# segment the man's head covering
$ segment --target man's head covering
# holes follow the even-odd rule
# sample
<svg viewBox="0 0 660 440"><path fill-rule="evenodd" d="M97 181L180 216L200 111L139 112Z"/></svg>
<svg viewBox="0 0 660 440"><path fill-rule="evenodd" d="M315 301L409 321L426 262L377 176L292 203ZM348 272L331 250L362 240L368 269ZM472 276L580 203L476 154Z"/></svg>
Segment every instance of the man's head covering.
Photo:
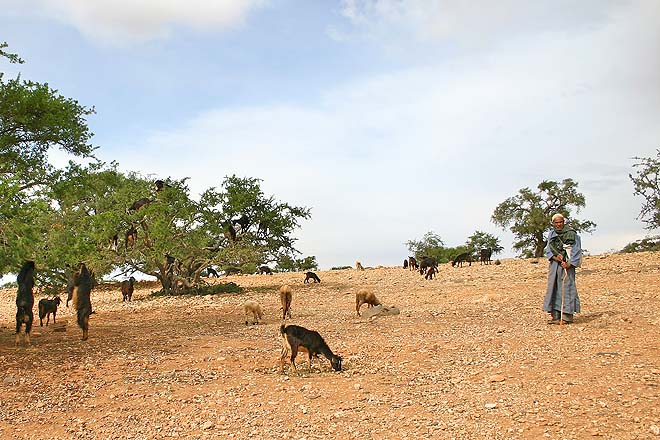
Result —
<svg viewBox="0 0 660 440"><path fill-rule="evenodd" d="M556 221L557 220L564 220L564 216L562 214L558 213L557 213L552 216L552 222Z"/></svg>

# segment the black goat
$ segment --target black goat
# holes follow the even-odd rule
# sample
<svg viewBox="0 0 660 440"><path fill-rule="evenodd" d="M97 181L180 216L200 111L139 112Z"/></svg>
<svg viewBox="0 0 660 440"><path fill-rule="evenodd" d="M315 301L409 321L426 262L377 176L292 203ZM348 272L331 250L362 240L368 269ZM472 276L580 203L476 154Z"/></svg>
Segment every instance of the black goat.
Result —
<svg viewBox="0 0 660 440"><path fill-rule="evenodd" d="M219 276L218 272L216 270L209 266L206 270L207 270L208 277L214 277L218 278Z"/></svg>
<svg viewBox="0 0 660 440"><path fill-rule="evenodd" d="M17 277L18 289L16 300L17 311L16 316L16 336L15 343L19 346L19 333L23 324L25 324L25 335L24 340L26 344L30 345L30 333L34 318L32 309L34 304L34 299L33 290L34 286L35 266L34 261L28 260L23 265Z"/></svg>
<svg viewBox="0 0 660 440"><path fill-rule="evenodd" d="M471 267L472 259L468 252L464 252L466 253L462 253L455 257L452 261L452 267L458 266L462 268L463 262L468 262Z"/></svg>
<svg viewBox="0 0 660 440"><path fill-rule="evenodd" d="M46 316L47 320L46 326L48 326L51 312L53 316L53 322L56 323L56 315L58 306L61 304L61 300L59 296L55 296L52 300L46 299L41 299L38 304L38 309L40 321L40 326L44 326L43 325L42 319Z"/></svg>
<svg viewBox="0 0 660 440"><path fill-rule="evenodd" d="M308 282L310 279L314 281L316 283L320 283L321 281L319 277L313 272L306 272L306 276L304 280L304 283L308 283Z"/></svg>
<svg viewBox="0 0 660 440"><path fill-rule="evenodd" d="M427 269L434 268L437 273L438 264L437 261L434 257L423 256L421 260L419 267L420 274L423 275L426 273Z"/></svg>
<svg viewBox="0 0 660 440"><path fill-rule="evenodd" d="M89 324L89 318L92 313L92 308L90 296L92 288L94 284L93 278L91 273L86 267L85 263L81 262L77 271L73 273L72 288L67 299L67 306L70 300L77 312L77 322L79 326L83 331L83 335L82 340L88 340Z"/></svg>
<svg viewBox="0 0 660 440"><path fill-rule="evenodd" d="M436 275L438 271L437 266L430 266L426 272L425 279L430 279L432 280L435 275Z"/></svg>
<svg viewBox="0 0 660 440"><path fill-rule="evenodd" d="M129 207L129 211L138 211L138 210L152 202L152 200L148 198L143 198L138 200L137 200Z"/></svg>
<svg viewBox="0 0 660 440"><path fill-rule="evenodd" d="M264 266L260 266L258 269L259 274L265 274L272 275L273 273L269 266L263 265Z"/></svg>
<svg viewBox="0 0 660 440"><path fill-rule="evenodd" d="M485 248L480 250L480 260L481 264L491 264L492 248Z"/></svg>
<svg viewBox="0 0 660 440"><path fill-rule="evenodd" d="M307 351L309 356L309 364L311 368L312 357L318 357L320 353L329 360L334 371L341 371L342 367L342 358L332 352L324 340L318 332L306 329L296 325L292 325L286 326L282 324L280 330L283 346L281 359L283 364L286 360L287 355L291 352L290 360L295 370L295 359L299 351Z"/></svg>
<svg viewBox="0 0 660 440"><path fill-rule="evenodd" d="M127 301L130 302L134 291L134 288L135 278L131 276L129 280L125 280L121 282L121 290L123 298L123 301Z"/></svg>
<svg viewBox="0 0 660 440"><path fill-rule="evenodd" d="M408 259L404 259L403 262L403 269L407 269L408 267Z"/></svg>
<svg viewBox="0 0 660 440"><path fill-rule="evenodd" d="M419 268L417 261L414 257L411 256L408 258L409 262L409 267L411 271L416 270Z"/></svg>

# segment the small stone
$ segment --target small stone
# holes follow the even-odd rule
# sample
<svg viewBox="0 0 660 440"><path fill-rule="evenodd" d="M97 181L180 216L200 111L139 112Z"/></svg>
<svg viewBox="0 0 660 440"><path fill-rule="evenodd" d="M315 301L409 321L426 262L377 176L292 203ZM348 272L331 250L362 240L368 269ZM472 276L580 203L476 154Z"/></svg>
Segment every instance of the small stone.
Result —
<svg viewBox="0 0 660 440"><path fill-rule="evenodd" d="M486 409L493 409L497 407L497 403L486 403L485 406Z"/></svg>
<svg viewBox="0 0 660 440"><path fill-rule="evenodd" d="M499 375L494 375L489 378L488 381L491 382L502 382L506 380L505 376L501 375L497 374Z"/></svg>

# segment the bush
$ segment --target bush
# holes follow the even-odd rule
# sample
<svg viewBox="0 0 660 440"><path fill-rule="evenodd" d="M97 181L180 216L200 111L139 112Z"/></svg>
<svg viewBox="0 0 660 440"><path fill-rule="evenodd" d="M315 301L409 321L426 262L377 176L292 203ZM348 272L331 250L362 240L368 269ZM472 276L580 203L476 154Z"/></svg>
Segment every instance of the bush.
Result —
<svg viewBox="0 0 660 440"><path fill-rule="evenodd" d="M164 290L152 293L150 296L158 297L165 296L180 296L184 295L197 296L213 295L218 294L231 294L242 293L244 289L233 282L225 283L205 286L200 286L190 289L182 291Z"/></svg>
<svg viewBox="0 0 660 440"><path fill-rule="evenodd" d="M337 267L332 267L331 270L340 270L351 269L354 267L350 266L339 266Z"/></svg>

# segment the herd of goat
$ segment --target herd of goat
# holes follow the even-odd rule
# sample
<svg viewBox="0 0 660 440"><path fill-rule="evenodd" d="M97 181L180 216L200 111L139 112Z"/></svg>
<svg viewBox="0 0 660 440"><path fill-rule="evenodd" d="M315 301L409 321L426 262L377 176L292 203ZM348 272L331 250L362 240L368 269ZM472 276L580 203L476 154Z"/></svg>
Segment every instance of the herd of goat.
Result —
<svg viewBox="0 0 660 440"><path fill-rule="evenodd" d="M295 360L299 351L308 353L310 370L312 365L312 358L321 355L327 358L335 371L342 371L342 358L333 352L318 332L295 325L285 325L287 317L291 319L292 288L288 285L284 285L279 288L280 299L282 307L282 324L280 328L282 343L281 361L283 368L288 357L292 366L296 369ZM67 284L67 295L66 307L71 301L76 312L77 322L83 333L82 339L87 341L89 334L89 317L93 313L90 297L94 278L84 263L80 263ZM30 344L30 334L34 318L32 309L34 305L35 262L28 260L23 265L17 277L18 289L16 301L17 310L16 317L16 345L20 344L20 330L25 325L24 340L26 344ZM409 257L403 261L403 268L418 271L428 279L433 279L438 270L438 261L432 257L421 257L419 263L415 257ZM62 300L57 296L52 299L43 299L39 301L38 308L41 327L45 318L48 327L51 313L55 324L57 309ZM365 303L368 308L382 306L381 302L371 290L359 289L355 295L357 316L361 316L360 309ZM243 305L245 316L245 324L258 324L263 318L263 310L257 301L246 301ZM123 301L130 301L134 290L135 278L131 277L120 284ZM453 267L461 267L465 261L471 266L472 260L470 253L464 253L455 257L451 262ZM479 258L482 264L491 264L492 249L482 249ZM320 277L313 272L306 272L304 282L321 283ZM273 274L269 267L264 266L259 268L260 274ZM358 260L355 265L356 270L362 271L364 268Z"/></svg>

